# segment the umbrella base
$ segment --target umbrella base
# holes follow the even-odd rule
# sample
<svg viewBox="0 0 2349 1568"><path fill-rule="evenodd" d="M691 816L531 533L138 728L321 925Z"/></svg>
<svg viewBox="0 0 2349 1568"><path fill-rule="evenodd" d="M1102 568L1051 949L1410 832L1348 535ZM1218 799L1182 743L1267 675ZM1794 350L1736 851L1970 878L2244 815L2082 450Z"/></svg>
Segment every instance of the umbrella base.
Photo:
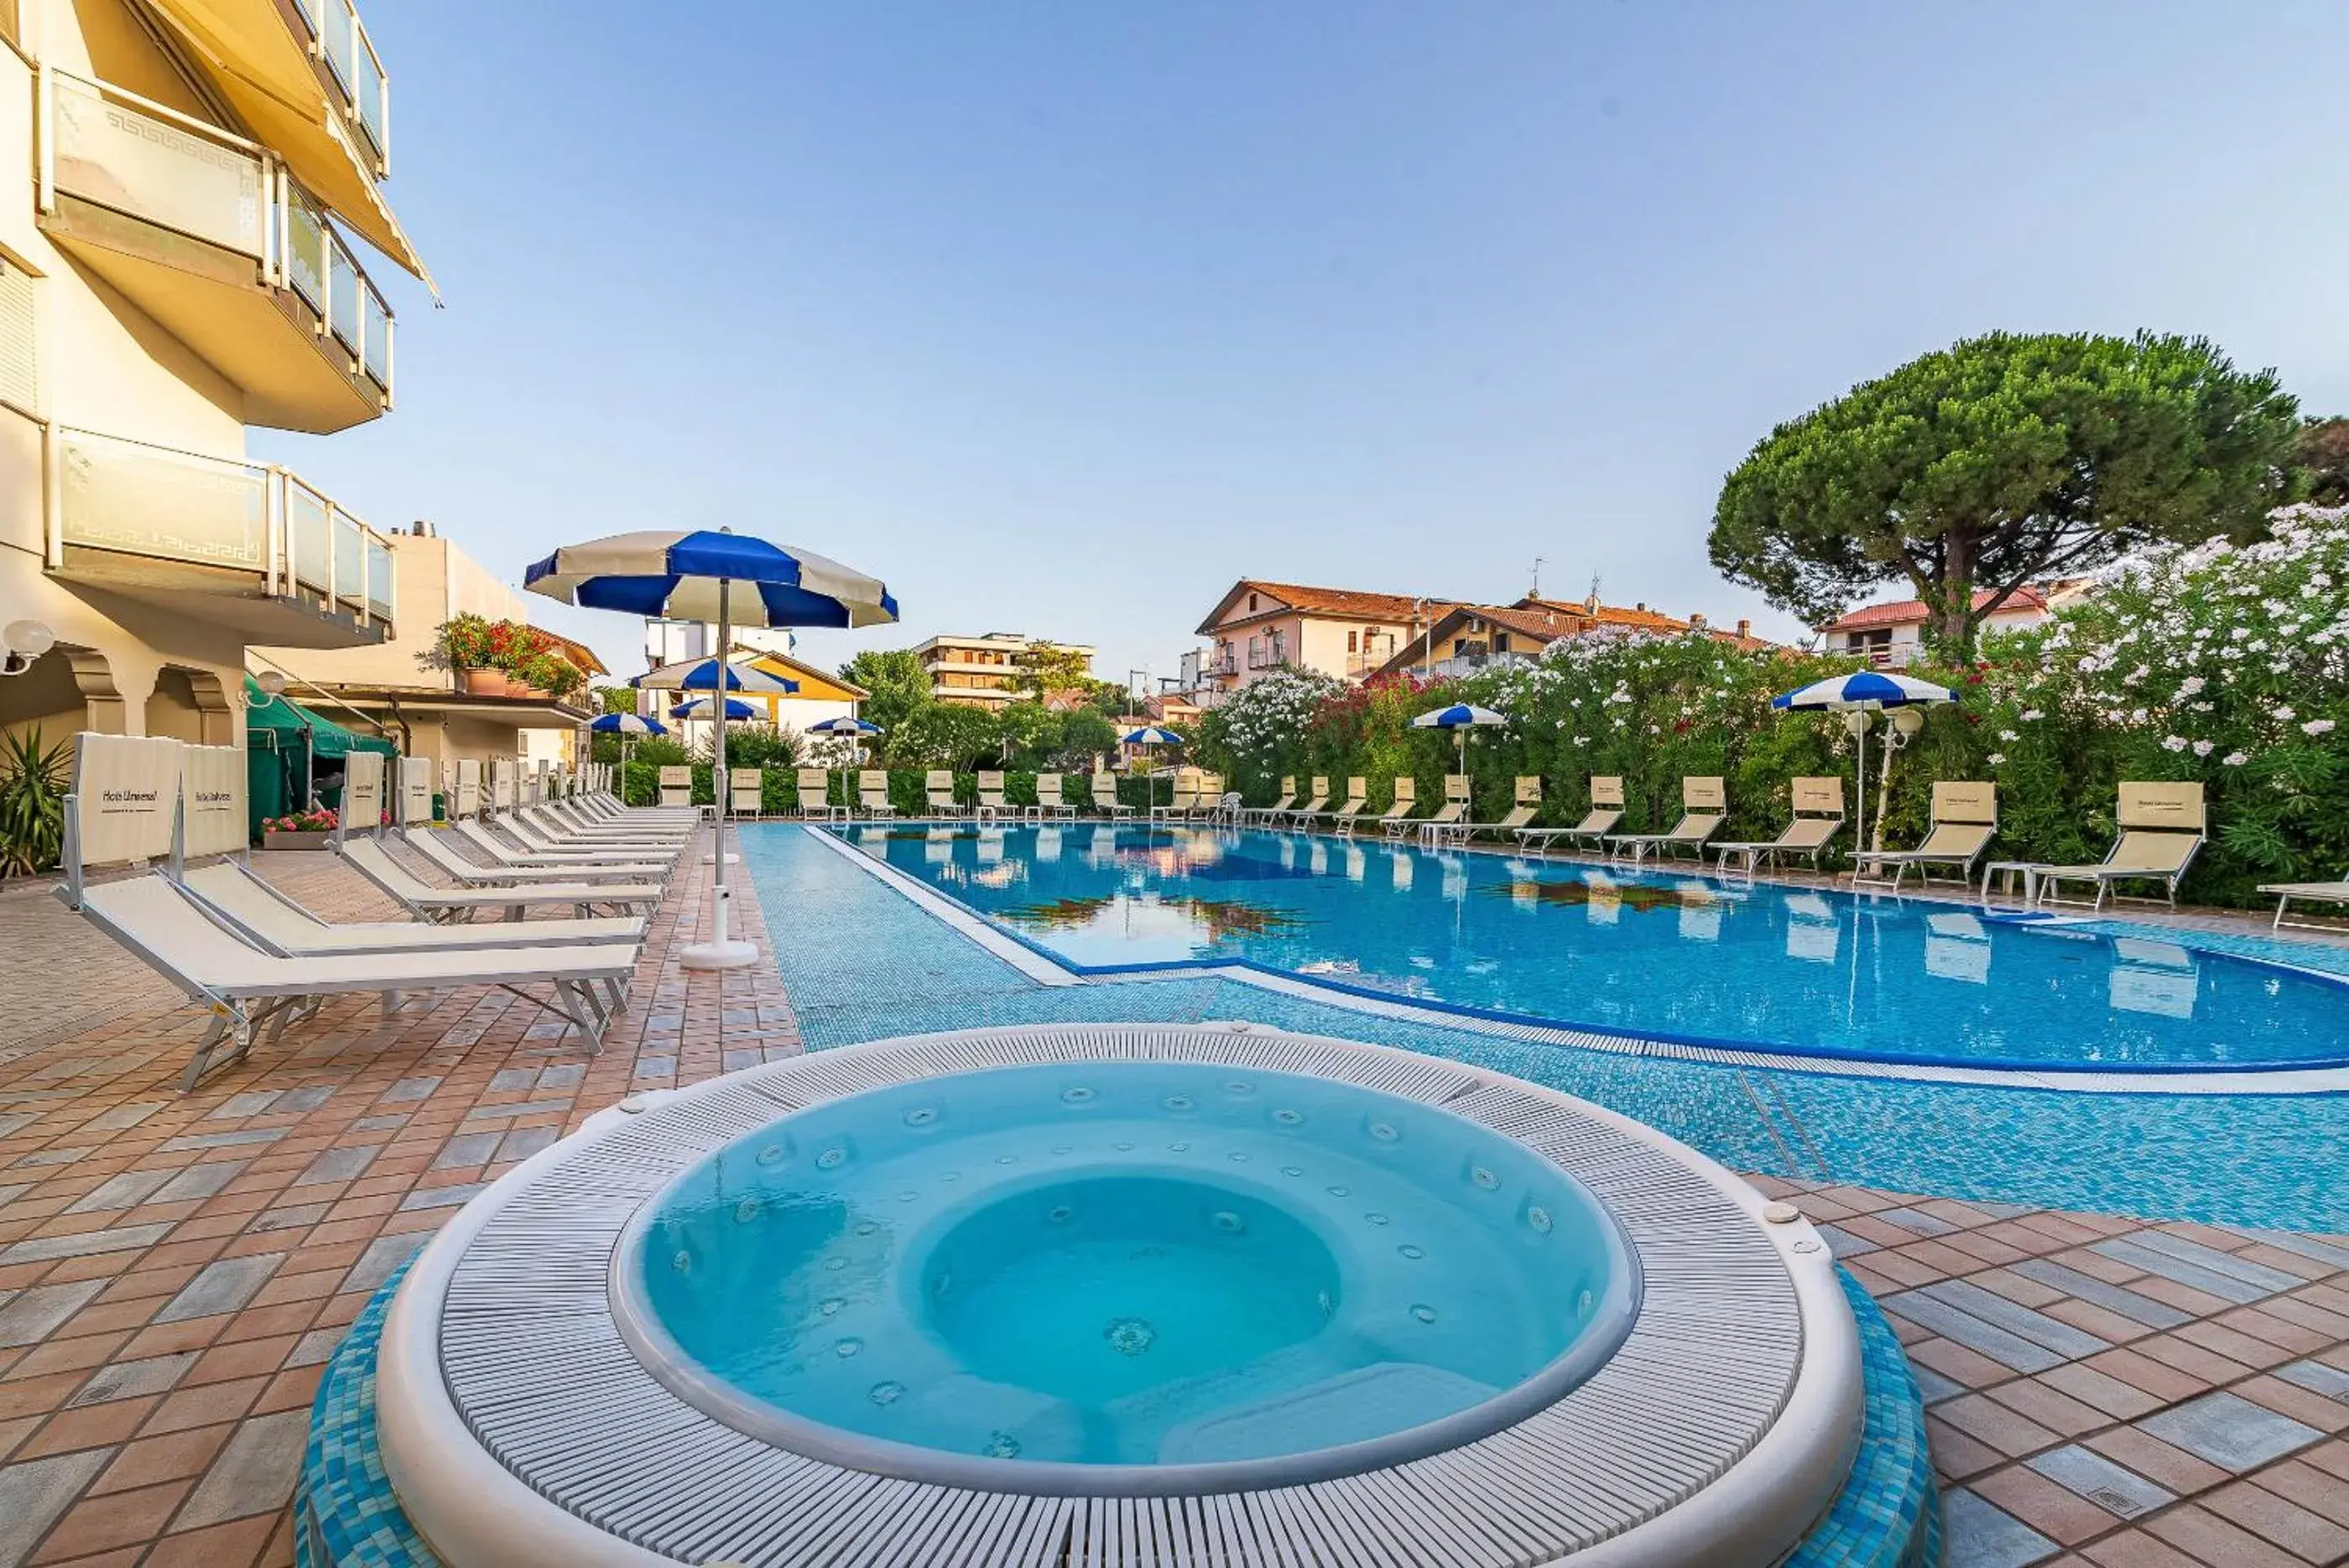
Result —
<svg viewBox="0 0 2349 1568"><path fill-rule="evenodd" d="M725 862L729 865L740 864L740 855L730 851L725 855ZM704 866L716 864L715 856L706 852L701 857L701 862Z"/></svg>
<svg viewBox="0 0 2349 1568"><path fill-rule="evenodd" d="M758 949L748 941L727 940L695 944L688 947L679 953L679 963L687 970L702 971L732 970L749 966L758 959Z"/></svg>

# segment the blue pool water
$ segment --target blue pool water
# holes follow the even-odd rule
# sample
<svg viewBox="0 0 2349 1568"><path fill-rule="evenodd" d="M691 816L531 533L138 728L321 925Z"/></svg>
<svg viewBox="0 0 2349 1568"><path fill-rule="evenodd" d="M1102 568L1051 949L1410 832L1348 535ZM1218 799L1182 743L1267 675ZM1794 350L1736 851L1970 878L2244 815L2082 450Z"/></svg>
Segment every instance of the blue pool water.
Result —
<svg viewBox="0 0 2349 1568"><path fill-rule="evenodd" d="M1994 920L1951 905L1657 873L1262 832L1096 827L925 828L916 826L848 829L848 841L1079 966L1107 968L1235 958L1334 983L1547 1023L1707 1044L1957 1064L2105 1069L2260 1067L2337 1062L2349 1055L2349 989L2334 980L2145 937L2117 936L2053 922Z"/></svg>
<svg viewBox="0 0 2349 1568"><path fill-rule="evenodd" d="M1530 1149L1446 1111L1356 1086L1278 1073L1185 1064L1087 1063L993 1070L868 1091L794 1114L733 1143L678 1178L631 1234L621 1307L740 1424L895 1473L1045 1490L1085 1484L1070 1467L1209 1467L1286 1461L1290 1478L1368 1468L1471 1439L1556 1399L1612 1354L1636 1310L1637 1269L1618 1231L1584 1189Z"/></svg>

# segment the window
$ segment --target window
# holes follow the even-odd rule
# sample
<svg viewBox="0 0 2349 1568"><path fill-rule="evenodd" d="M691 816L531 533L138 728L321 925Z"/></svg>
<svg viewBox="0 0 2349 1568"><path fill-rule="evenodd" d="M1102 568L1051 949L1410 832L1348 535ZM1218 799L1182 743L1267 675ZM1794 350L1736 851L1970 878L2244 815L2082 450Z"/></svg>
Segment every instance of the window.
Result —
<svg viewBox="0 0 2349 1568"><path fill-rule="evenodd" d="M1506 632L1495 632L1493 640L1494 652L1505 652L1509 650L1509 634Z"/></svg>
<svg viewBox="0 0 2349 1568"><path fill-rule="evenodd" d="M1354 630L1349 630L1347 637L1347 651L1350 654L1359 651L1358 645L1358 632Z"/></svg>
<svg viewBox="0 0 2349 1568"><path fill-rule="evenodd" d="M34 311L34 279L18 267L0 260L0 398L30 415L38 410L38 370Z"/></svg>
<svg viewBox="0 0 2349 1568"><path fill-rule="evenodd" d="M1258 599L1256 594L1251 593L1248 597L1247 607L1248 612L1252 614L1257 610L1258 605Z"/></svg>

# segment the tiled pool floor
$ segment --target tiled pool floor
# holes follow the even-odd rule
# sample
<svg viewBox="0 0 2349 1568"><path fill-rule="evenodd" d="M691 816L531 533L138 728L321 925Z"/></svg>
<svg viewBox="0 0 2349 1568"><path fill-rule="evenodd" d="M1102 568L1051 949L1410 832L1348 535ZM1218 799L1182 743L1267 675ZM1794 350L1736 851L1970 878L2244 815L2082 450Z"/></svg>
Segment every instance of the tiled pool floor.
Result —
<svg viewBox="0 0 2349 1568"><path fill-rule="evenodd" d="M482 1180L634 1087L692 1082L784 1052L916 1030L1048 1018L1234 1017L1474 1054L1495 1041L1404 1026L1208 980L1045 989L974 948L833 855L792 855L792 827L746 834L757 897L737 897L738 921L780 933L779 968L687 980L670 952L699 929L701 888L673 892L606 1055L590 1063L502 993L453 992L430 1010L378 1023L371 1002L347 1003L185 1099L171 1091L202 1021L42 894L0 894L0 990L38 999L43 1023L0 1038L0 1566L289 1563L285 1503L318 1370L371 1290ZM2349 1532L2349 1241L2270 1238L2247 1228L2288 1213L2343 1230L2338 1104L2190 1101L2117 1107L2080 1096L1949 1090L1572 1055L1532 1073L1667 1126L1833 1224L1852 1270L1888 1303L1931 1399L1933 1452L1949 1490L1951 1563L2295 1565L2343 1561ZM259 857L265 873L341 919L383 918L381 904L322 856ZM2147 1224L2063 1208L2219 1222ZM1513 1046L1483 1060L1526 1073Z"/></svg>

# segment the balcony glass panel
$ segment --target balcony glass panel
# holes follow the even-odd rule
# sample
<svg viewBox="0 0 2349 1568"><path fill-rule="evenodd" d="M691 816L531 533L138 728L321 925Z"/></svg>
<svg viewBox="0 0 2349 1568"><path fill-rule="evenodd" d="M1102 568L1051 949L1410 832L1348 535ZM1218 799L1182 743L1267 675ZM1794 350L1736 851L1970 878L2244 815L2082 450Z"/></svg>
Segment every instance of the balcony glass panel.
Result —
<svg viewBox="0 0 2349 1568"><path fill-rule="evenodd" d="M365 287L362 276L349 254L337 244L329 250L329 323L336 337L355 354L359 350L363 329L363 309L360 298Z"/></svg>
<svg viewBox="0 0 2349 1568"><path fill-rule="evenodd" d="M389 375L389 312L382 300L370 286L362 289L363 333L360 358L364 371L380 387L388 387Z"/></svg>
<svg viewBox="0 0 2349 1568"><path fill-rule="evenodd" d="M367 607L371 619L387 621L391 618L393 583L392 557L388 544L370 536L366 542L367 586Z"/></svg>
<svg viewBox="0 0 2349 1568"><path fill-rule="evenodd" d="M316 210L297 192L289 204L287 217L288 244L286 263L289 283L306 303L322 317L326 314L329 254L333 245L328 228Z"/></svg>
<svg viewBox="0 0 2349 1568"><path fill-rule="evenodd" d="M332 597L331 509L326 499L297 481L289 481L286 489L286 523L288 549L295 578L300 586L324 597Z"/></svg>
<svg viewBox="0 0 2349 1568"><path fill-rule="evenodd" d="M255 258L266 256L263 164L259 156L109 99L94 85L60 74L53 76L53 127L56 185L60 192Z"/></svg>
<svg viewBox="0 0 2349 1568"><path fill-rule="evenodd" d="M362 43L357 64L362 78L356 88L357 108L361 129L380 159L388 155L386 130L387 78L374 62L371 52Z"/></svg>
<svg viewBox="0 0 2349 1568"><path fill-rule="evenodd" d="M357 81L357 14L341 0L326 0L324 40L326 58L336 78L348 94Z"/></svg>
<svg viewBox="0 0 2349 1568"><path fill-rule="evenodd" d="M263 572L267 554L266 481L264 471L243 463L213 459L85 432L61 431L62 460L61 522L66 544L178 561Z"/></svg>
<svg viewBox="0 0 2349 1568"><path fill-rule="evenodd" d="M295 0L295 5L312 37L316 38L323 35L327 7L326 0Z"/></svg>
<svg viewBox="0 0 2349 1568"><path fill-rule="evenodd" d="M332 517L335 597L357 608L364 602L365 580L364 537L356 519L338 513Z"/></svg>

